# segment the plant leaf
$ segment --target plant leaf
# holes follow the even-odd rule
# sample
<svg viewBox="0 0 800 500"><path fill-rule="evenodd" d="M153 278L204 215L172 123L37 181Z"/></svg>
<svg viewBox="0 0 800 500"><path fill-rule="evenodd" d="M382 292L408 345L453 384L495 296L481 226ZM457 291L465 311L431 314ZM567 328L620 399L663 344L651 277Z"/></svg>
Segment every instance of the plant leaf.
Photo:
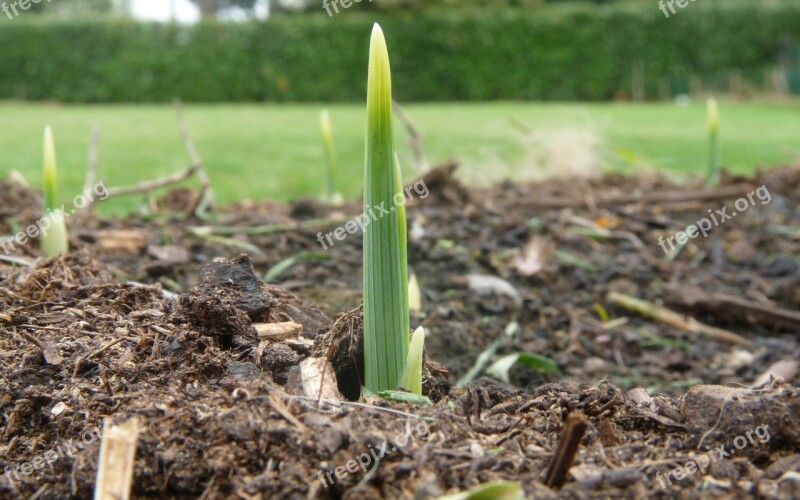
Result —
<svg viewBox="0 0 800 500"><path fill-rule="evenodd" d="M409 311L414 313L418 313L422 311L421 296L421 292L418 281L415 274L410 274L408 289L409 287Z"/></svg>
<svg viewBox="0 0 800 500"><path fill-rule="evenodd" d="M47 126L44 133L43 170L44 212L42 220L49 220L49 227L45 228L43 223L42 226L40 240L40 247L44 255L49 257L68 252L68 237L64 215L60 210L58 203L57 186L58 188L56 156L53 136L51 128Z"/></svg>
<svg viewBox="0 0 800 500"><path fill-rule="evenodd" d="M390 390L386 391L381 391L377 394L382 398L398 402L415 404L421 406L432 406L433 404L428 397L404 391L394 390Z"/></svg>
<svg viewBox="0 0 800 500"><path fill-rule="evenodd" d="M425 332L423 327L418 327L411 338L410 345L406 362L399 384L403 388L415 394L422 395L422 381L423 361Z"/></svg>
<svg viewBox="0 0 800 500"><path fill-rule="evenodd" d="M443 496L439 497L438 500L524 500L524 492L519 483L508 481L495 481L480 485L466 492Z"/></svg>
<svg viewBox="0 0 800 500"><path fill-rule="evenodd" d="M533 353L520 353L516 362L542 373L553 373L559 371L558 363L554 360L550 358Z"/></svg>
<svg viewBox="0 0 800 500"><path fill-rule="evenodd" d="M486 371L489 375L506 383L510 383L509 374L512 367L518 363L543 373L557 372L559 370L557 362L549 358L539 355L531 353L516 353L508 355L502 357L493 363Z"/></svg>
<svg viewBox="0 0 800 500"><path fill-rule="evenodd" d="M318 252L303 252L287 258L270 267L263 277L263 281L267 283L272 283L283 273L301 261L316 260L324 260L328 259L328 255Z"/></svg>
<svg viewBox="0 0 800 500"><path fill-rule="evenodd" d="M556 259L562 262L586 270L590 272L597 272L597 267L590 262L586 261L566 252L557 250L555 252Z"/></svg>
<svg viewBox="0 0 800 500"><path fill-rule="evenodd" d="M409 326L406 227L404 203L395 203L397 195L404 201L395 150L392 119L391 76L387 46L381 28L375 23L371 39L369 61L367 103L367 128L365 174L364 215L372 217L364 232L363 244L365 387L375 393L396 388L406 361L409 345ZM380 208L391 212L384 215Z"/></svg>

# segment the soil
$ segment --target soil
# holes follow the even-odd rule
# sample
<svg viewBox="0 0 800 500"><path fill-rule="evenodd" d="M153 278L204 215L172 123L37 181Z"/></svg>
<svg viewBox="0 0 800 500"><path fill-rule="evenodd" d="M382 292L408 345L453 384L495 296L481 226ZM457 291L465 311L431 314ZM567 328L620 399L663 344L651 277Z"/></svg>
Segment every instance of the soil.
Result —
<svg viewBox="0 0 800 500"><path fill-rule="evenodd" d="M432 406L375 398L359 401L304 396L293 384L301 363L313 356L329 359L342 394L355 398L361 375L361 236L353 233L324 250L317 240L362 210L357 202L332 208L307 199L293 203L245 202L216 210L202 219L183 216L192 194L176 190L150 202L148 215L108 221L86 211L69 218L72 253L57 258L41 259L34 243L22 247L0 267L0 497L89 498L93 492L104 419L119 424L135 416L140 424L132 496L227 498L427 498L464 491L494 480L518 481L528 497L797 497L800 493L800 392L796 387L800 296L800 167L772 168L749 178L725 178L717 190L674 184L659 175L610 175L468 189L452 175L453 164L424 176L430 195L408 201L409 262L422 291L422 309L411 320L427 330L425 391ZM39 217L40 194L10 181L0 181L0 235L19 231ZM513 353L532 353L555 360L559 370L547 373L515 365L505 383L480 371L472 381L464 378L484 352L493 360ZM677 256L667 258L659 242L725 206L738 213L705 236L690 239ZM265 337L259 327L292 322L299 325L292 335ZM750 204L745 213L734 204L742 196Z"/></svg>

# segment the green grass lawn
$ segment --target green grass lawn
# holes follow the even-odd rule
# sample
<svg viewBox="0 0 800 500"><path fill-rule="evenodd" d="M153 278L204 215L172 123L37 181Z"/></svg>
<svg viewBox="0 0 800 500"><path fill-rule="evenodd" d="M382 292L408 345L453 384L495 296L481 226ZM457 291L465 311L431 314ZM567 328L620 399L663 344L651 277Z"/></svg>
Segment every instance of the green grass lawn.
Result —
<svg viewBox="0 0 800 500"><path fill-rule="evenodd" d="M462 176L474 180L494 180L504 177L528 177L532 170L522 133L510 122L512 118L545 135L555 130L584 130L599 138L603 154L597 157L603 168L626 166L617 153L624 150L629 158L635 154L637 164L676 171L703 173L707 160L705 103L681 107L671 104L571 104L503 103L461 104L413 104L404 108L425 137L425 149L432 164L454 156L464 161ZM179 133L172 105L112 105L78 106L38 104L1 104L0 111L0 177L16 168L34 185L40 184L43 127L48 124L54 127L64 202L69 200L82 187L90 132L95 125L102 130L98 175L110 186L127 185L174 172L189 164ZM268 197L283 200L322 193L324 186L324 161L319 129L319 113L323 105L248 105L186 105L186 121L210 175L217 199L223 203L239 199ZM735 172L749 172L757 165L785 164L800 158L800 102L770 104L721 103L723 164ZM362 184L365 116L363 105L330 105L338 167L336 188L348 198L360 195ZM402 126L396 126L400 160L408 180L413 179L412 158ZM131 209L139 198L108 201L105 211Z"/></svg>

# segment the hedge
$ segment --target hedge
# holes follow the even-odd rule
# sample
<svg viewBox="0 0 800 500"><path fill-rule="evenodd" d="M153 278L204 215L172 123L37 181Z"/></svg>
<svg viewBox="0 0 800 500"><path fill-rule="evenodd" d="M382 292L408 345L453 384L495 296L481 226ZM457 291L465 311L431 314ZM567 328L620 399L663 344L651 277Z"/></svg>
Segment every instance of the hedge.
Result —
<svg viewBox="0 0 800 500"><path fill-rule="evenodd" d="M324 14L281 16L265 22L231 23L202 23L194 26L118 21L41 21L29 19L0 20L0 47L6 48L0 62L0 99L56 100L66 102L160 102L179 97L187 101L362 101L365 95L367 51L371 22L381 22L391 51L396 98L406 101L528 99L555 100L606 100L631 95L635 72L648 98L663 94L665 86L684 88L695 74L710 82L732 72L759 84L768 69L782 64L793 78L797 79L800 1L701 0L666 19L654 2L603 6L557 5L542 8L420 13L377 18L357 13L357 6L331 18Z"/></svg>

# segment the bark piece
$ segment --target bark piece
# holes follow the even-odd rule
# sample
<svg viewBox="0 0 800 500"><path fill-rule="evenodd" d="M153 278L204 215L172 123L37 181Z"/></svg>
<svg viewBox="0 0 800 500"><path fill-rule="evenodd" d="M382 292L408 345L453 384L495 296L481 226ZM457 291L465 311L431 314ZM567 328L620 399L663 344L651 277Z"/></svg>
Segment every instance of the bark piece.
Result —
<svg viewBox="0 0 800 500"><path fill-rule="evenodd" d="M337 386L336 375L330 362L324 358L307 358L290 371L287 387L289 392L311 398L317 398L331 400L342 400L342 397L338 390Z"/></svg>
<svg viewBox="0 0 800 500"><path fill-rule="evenodd" d="M274 340L278 341L286 339L290 337L296 337L303 329L303 325L290 321L289 322L275 323L261 323L253 325L260 339L265 340Z"/></svg>

